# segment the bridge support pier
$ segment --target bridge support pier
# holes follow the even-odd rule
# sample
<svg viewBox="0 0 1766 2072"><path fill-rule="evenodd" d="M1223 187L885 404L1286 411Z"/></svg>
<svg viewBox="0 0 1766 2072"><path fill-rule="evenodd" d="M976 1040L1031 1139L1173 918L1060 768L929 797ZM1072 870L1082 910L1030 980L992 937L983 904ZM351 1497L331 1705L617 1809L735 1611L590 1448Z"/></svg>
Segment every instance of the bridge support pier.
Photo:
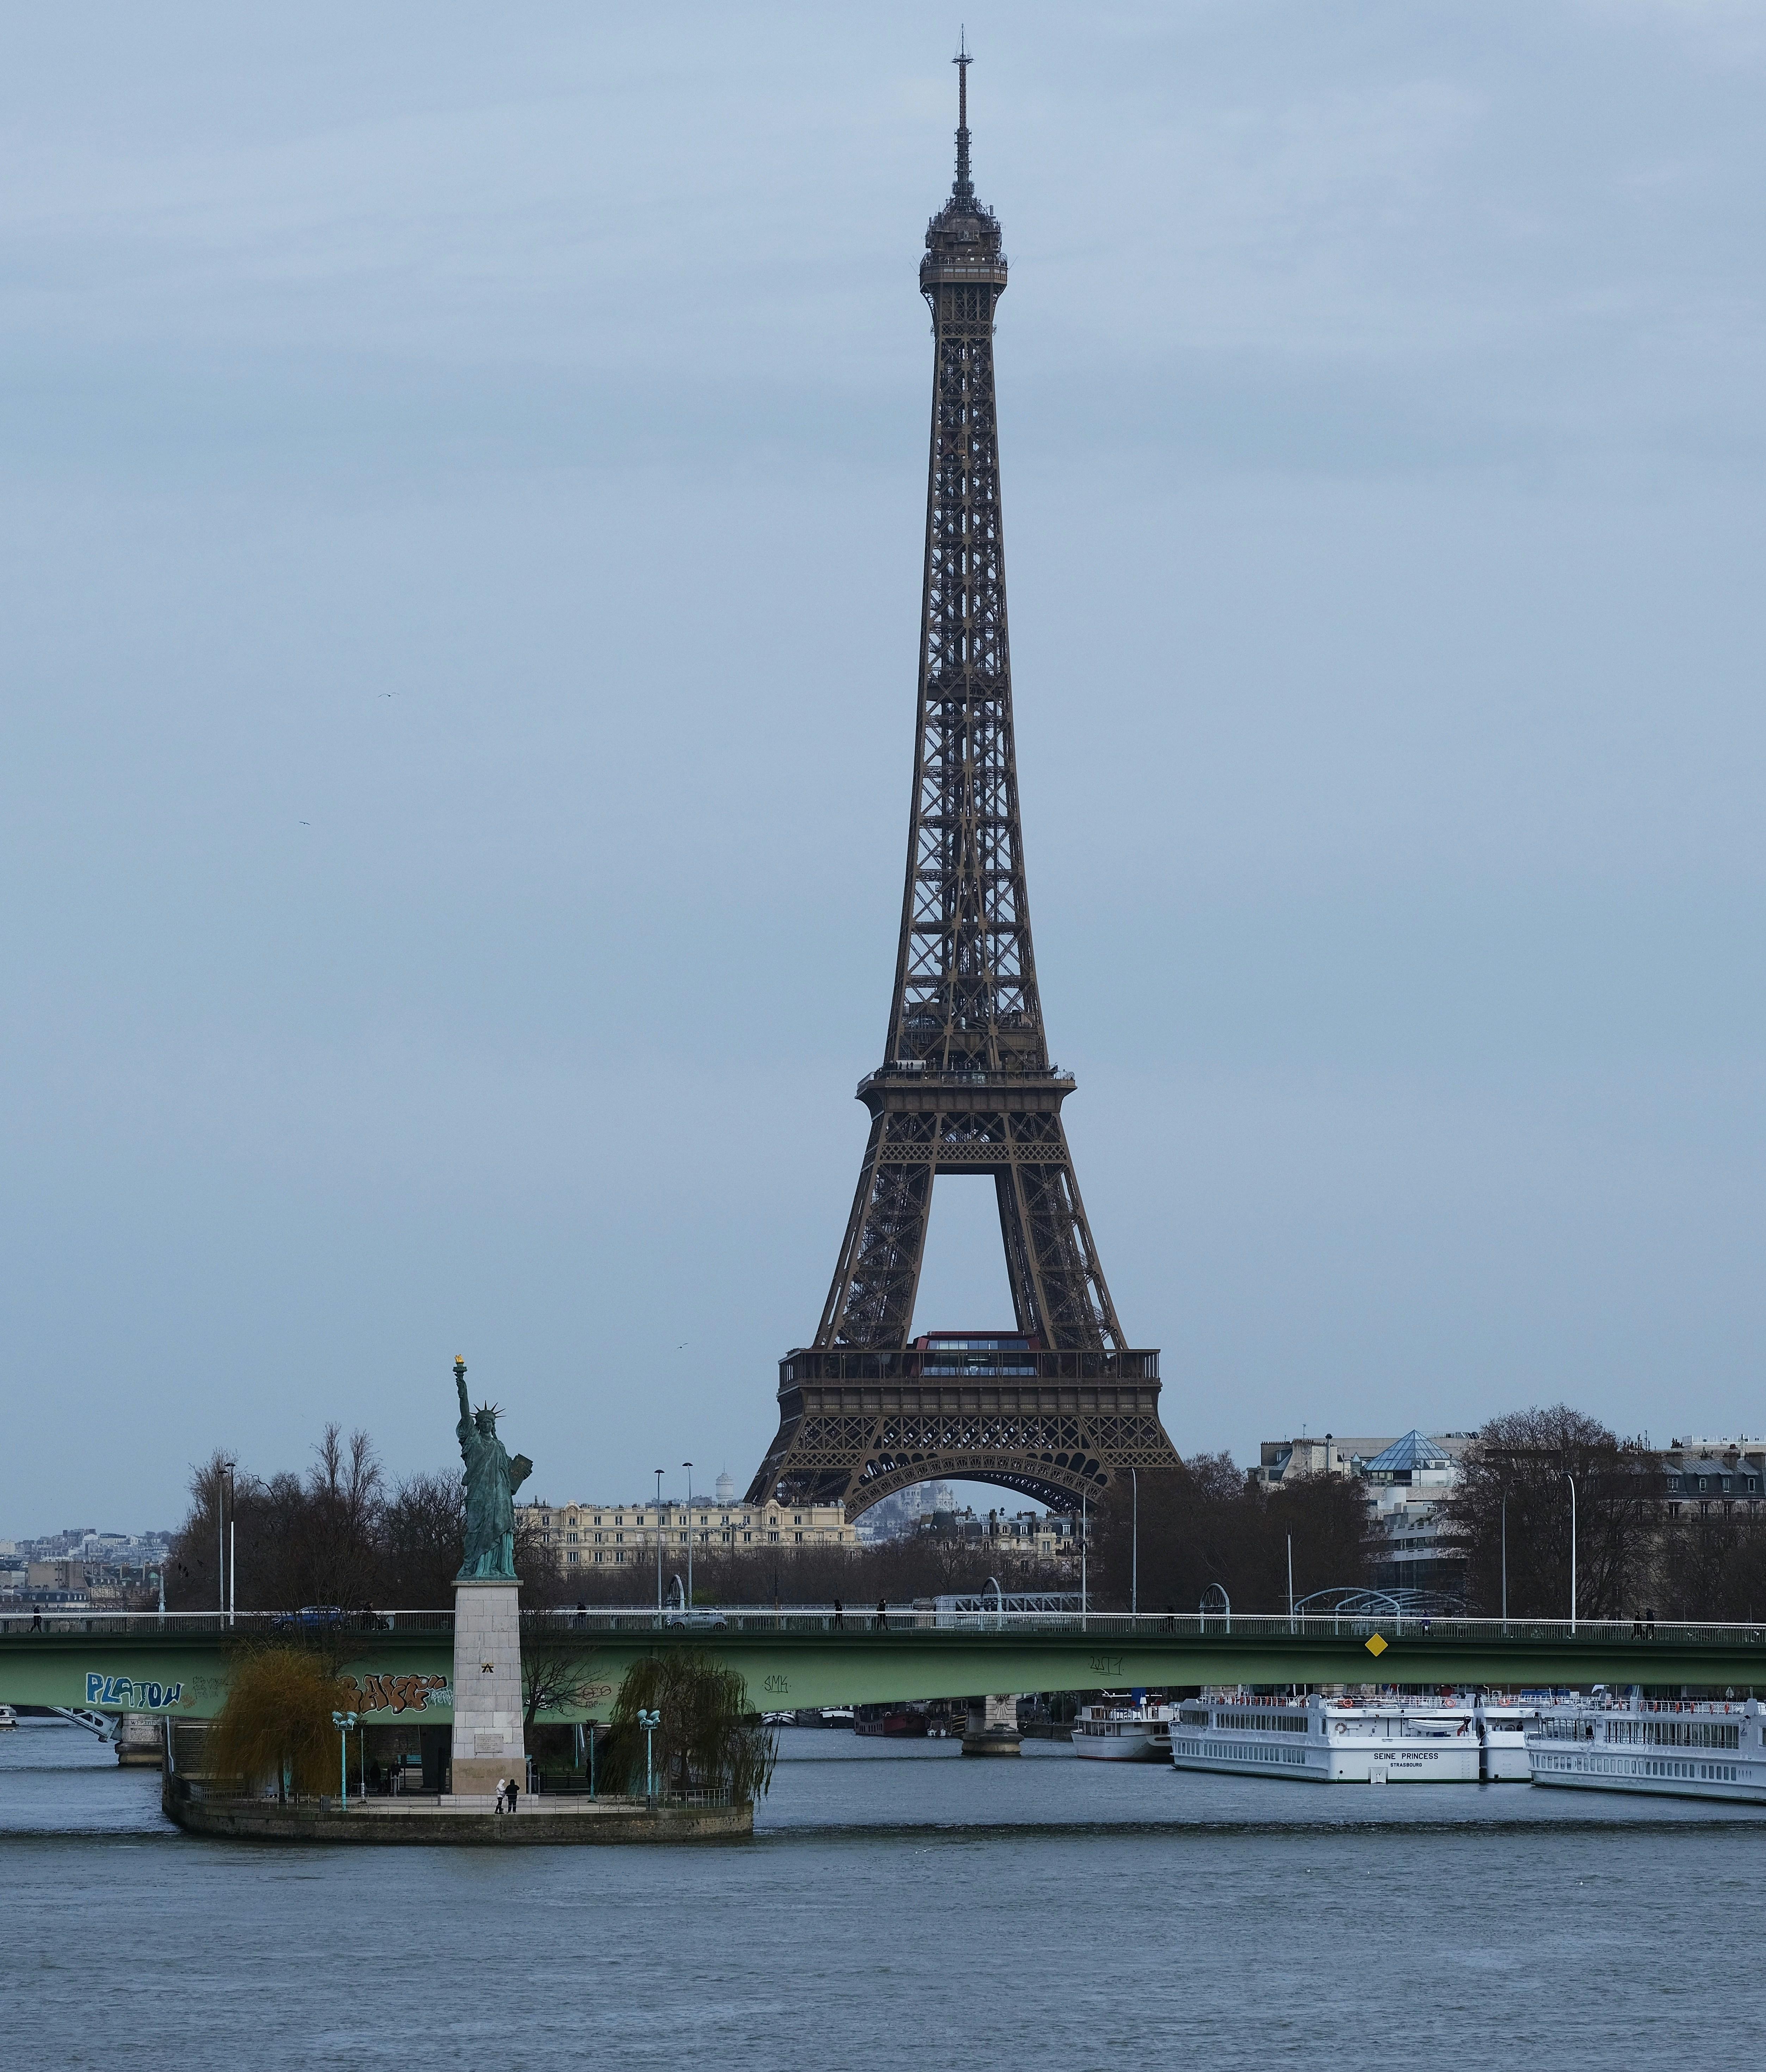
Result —
<svg viewBox="0 0 1766 2072"><path fill-rule="evenodd" d="M1021 1753L1021 1741L1017 1723L1016 1697L1009 1695L985 1696L979 1711L971 1707L961 1745L963 1756L1019 1756Z"/></svg>
<svg viewBox="0 0 1766 2072"><path fill-rule="evenodd" d="M163 1761L165 1722L152 1714L129 1713L121 1716L116 1742L119 1766L160 1767Z"/></svg>

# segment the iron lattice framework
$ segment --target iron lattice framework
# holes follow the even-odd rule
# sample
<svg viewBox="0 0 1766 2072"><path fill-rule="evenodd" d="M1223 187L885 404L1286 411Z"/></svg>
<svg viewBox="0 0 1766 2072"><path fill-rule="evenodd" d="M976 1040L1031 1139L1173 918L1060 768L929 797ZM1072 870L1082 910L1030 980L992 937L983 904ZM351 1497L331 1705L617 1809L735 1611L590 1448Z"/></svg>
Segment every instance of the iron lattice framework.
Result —
<svg viewBox="0 0 1766 2072"><path fill-rule="evenodd" d="M960 54L956 176L950 199L928 227L919 284L931 310L935 346L914 776L901 934L885 1060L857 1088L872 1122L848 1229L814 1344L781 1362L781 1428L747 1498L844 1503L853 1517L887 1494L934 1475L986 1479L1073 1510L1119 1469L1174 1466L1177 1459L1158 1420L1158 1354L1126 1346L1086 1216L1061 1116L1074 1080L1050 1064L1037 989L1025 881L1013 739L993 355L995 308L1008 278L998 220L976 200L970 175L965 54ZM1015 1333L963 1350L909 1342L934 1178L940 1171L992 1174L1016 1322Z"/></svg>

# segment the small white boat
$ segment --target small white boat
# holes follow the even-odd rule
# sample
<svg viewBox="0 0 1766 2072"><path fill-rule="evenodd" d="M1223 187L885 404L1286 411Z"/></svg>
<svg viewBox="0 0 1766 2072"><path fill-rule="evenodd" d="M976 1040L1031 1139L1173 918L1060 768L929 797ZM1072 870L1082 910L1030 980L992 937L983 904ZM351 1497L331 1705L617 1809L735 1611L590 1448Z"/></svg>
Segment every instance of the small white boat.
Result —
<svg viewBox="0 0 1766 2072"><path fill-rule="evenodd" d="M1090 1759L1114 1761L1163 1761L1169 1753L1173 1707L1160 1703L1109 1701L1082 1708L1072 1723L1072 1744L1076 1755Z"/></svg>
<svg viewBox="0 0 1766 2072"><path fill-rule="evenodd" d="M1766 1716L1757 1700L1645 1700L1640 1697L1611 1698L1598 1692L1583 1700L1550 1708L1527 1729L1526 1741L1535 1785L1766 1804Z"/></svg>
<svg viewBox="0 0 1766 2072"><path fill-rule="evenodd" d="M1173 1763L1177 1769L1288 1778L1302 1781L1370 1783L1526 1782L1529 1775L1525 1729L1538 1709L1530 1702L1507 1699L1486 1703L1475 1696L1444 1699L1281 1699L1215 1693L1179 1704L1171 1728Z"/></svg>
<svg viewBox="0 0 1766 2072"><path fill-rule="evenodd" d="M18 1725L17 1713L10 1704L0 1704L0 1731L15 1729Z"/></svg>

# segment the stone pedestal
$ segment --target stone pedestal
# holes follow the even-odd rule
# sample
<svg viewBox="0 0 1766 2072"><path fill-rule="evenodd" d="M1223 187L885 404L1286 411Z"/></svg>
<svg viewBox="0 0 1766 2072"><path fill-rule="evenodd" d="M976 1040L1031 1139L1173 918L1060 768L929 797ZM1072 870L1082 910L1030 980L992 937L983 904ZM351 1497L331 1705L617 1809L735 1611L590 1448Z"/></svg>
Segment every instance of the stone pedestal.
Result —
<svg viewBox="0 0 1766 2072"><path fill-rule="evenodd" d="M1014 1696L987 1696L981 1711L970 1710L961 1745L964 1756L1020 1755L1022 1749L1016 1716L1016 1702Z"/></svg>
<svg viewBox="0 0 1766 2072"><path fill-rule="evenodd" d="M512 1778L524 1787L526 1780L518 1585L515 1581L463 1580L456 1583L451 1791L455 1797L491 1796L502 1779Z"/></svg>

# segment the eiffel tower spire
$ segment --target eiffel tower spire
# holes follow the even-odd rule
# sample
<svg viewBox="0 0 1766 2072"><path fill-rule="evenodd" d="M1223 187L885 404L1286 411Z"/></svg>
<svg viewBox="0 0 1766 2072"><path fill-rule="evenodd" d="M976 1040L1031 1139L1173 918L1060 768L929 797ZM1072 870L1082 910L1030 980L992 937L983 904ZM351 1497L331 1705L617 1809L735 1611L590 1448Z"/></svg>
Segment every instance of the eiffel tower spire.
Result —
<svg viewBox="0 0 1766 2072"><path fill-rule="evenodd" d="M853 1515L891 1490L938 1474L992 1479L1072 1509L1119 1466L1172 1466L1177 1459L1157 1420L1158 1354L1126 1346L1083 1208L1061 1116L1074 1081L1049 1063L1032 944L1014 748L993 358L995 312L1008 276L998 220L975 199L970 166L966 43L960 47L956 175L949 200L928 225L918 280L933 318L934 362L914 768L901 931L883 1062L858 1087L872 1124L848 1225L814 1344L782 1362L780 1433L748 1500L787 1489L804 1500L844 1500ZM1013 1330L966 1341L959 1355L934 1334L909 1344L934 1182L940 1171L992 1176L1015 1314ZM1012 1417L984 1429L962 1413L971 1389L944 1388L946 1375L1013 1375ZM868 1416L877 1392L827 1385L885 1374L905 1387L885 1391L907 1421ZM1108 1396L1058 1386L1067 1379L1111 1382Z"/></svg>

